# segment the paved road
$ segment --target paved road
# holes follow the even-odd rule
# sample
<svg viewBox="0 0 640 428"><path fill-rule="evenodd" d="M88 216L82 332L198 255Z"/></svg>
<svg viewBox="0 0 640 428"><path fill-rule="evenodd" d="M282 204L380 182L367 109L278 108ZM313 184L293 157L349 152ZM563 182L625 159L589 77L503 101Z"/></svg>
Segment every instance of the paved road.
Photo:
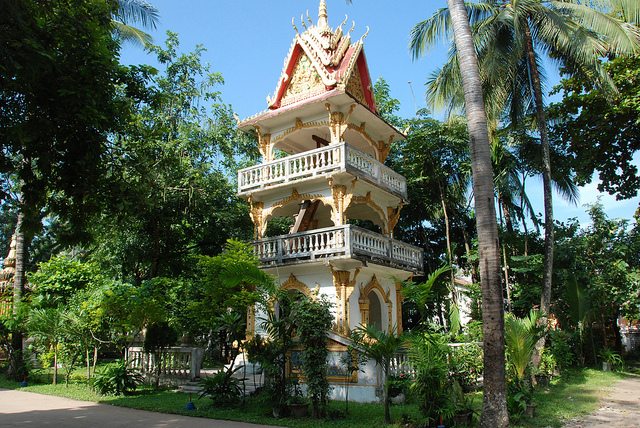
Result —
<svg viewBox="0 0 640 428"><path fill-rule="evenodd" d="M95 428L175 428L179 427L200 428L266 428L268 426L243 423L182 416L151 412L69 399L20 391L0 389L0 427L29 427L84 428L88 427Z"/></svg>
<svg viewBox="0 0 640 428"><path fill-rule="evenodd" d="M640 428L640 377L631 377L620 381L614 385L612 391L604 398L600 404L600 408L594 413L571 421L564 426L564 428L590 428L601 427L624 428Z"/></svg>

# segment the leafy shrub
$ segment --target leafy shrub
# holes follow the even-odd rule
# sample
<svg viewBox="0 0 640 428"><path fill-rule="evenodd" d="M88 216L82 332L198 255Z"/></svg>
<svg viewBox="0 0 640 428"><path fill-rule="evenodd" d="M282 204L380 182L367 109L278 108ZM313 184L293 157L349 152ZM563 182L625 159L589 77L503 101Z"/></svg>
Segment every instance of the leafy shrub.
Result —
<svg viewBox="0 0 640 428"><path fill-rule="evenodd" d="M478 344L472 343L465 343L460 346L452 347L450 351L449 367L450 375L465 391L470 391L476 385L483 372L483 353L482 349Z"/></svg>
<svg viewBox="0 0 640 428"><path fill-rule="evenodd" d="M306 378L307 393L312 403L312 413L314 418L318 418L324 414L327 403L330 387L327 377L327 363L328 351L326 344L328 333L332 326L333 318L330 307L333 305L324 296L313 300L305 297L293 302L293 309L291 315L296 331L299 336L299 342L303 349L301 354L302 358L302 370Z"/></svg>
<svg viewBox="0 0 640 428"><path fill-rule="evenodd" d="M235 368L230 368L226 371L221 371L210 377L204 378L199 382L203 389L199 394L199 398L208 397L212 400L214 405L223 406L227 406L237 404L242 397L243 392L240 379L233 377L233 374L244 366L239 366Z"/></svg>
<svg viewBox="0 0 640 428"><path fill-rule="evenodd" d="M612 370L619 370L623 368L624 362L620 355L616 352L608 348L604 348L599 352L599 356L602 360L610 365Z"/></svg>
<svg viewBox="0 0 640 428"><path fill-rule="evenodd" d="M550 353L554 358L559 369L563 370L574 365L576 360L575 354L572 349L573 345L573 339L572 335L562 330L554 330L549 332L550 344L547 346Z"/></svg>
<svg viewBox="0 0 640 428"><path fill-rule="evenodd" d="M536 374L548 376L552 376L555 372L557 367L556 357L552 354L548 348L544 348L541 355L539 365Z"/></svg>
<svg viewBox="0 0 640 428"><path fill-rule="evenodd" d="M387 381L389 390L389 396L394 397L402 393L406 395L408 394L411 383L411 379L410 376L403 372L398 375L390 375Z"/></svg>
<svg viewBox="0 0 640 428"><path fill-rule="evenodd" d="M414 382L411 386L411 390L418 402L421 411L429 423L435 422L440 415L446 419L452 416L455 410L451 402L450 391L451 382L448 376L449 369L447 359L449 348L444 335L427 334L420 336L416 336L411 339L409 355L416 371Z"/></svg>
<svg viewBox="0 0 640 428"><path fill-rule="evenodd" d="M143 376L138 371L127 366L126 362L118 361L107 366L100 371L96 372L93 381L93 386L94 390L102 395L115 395L117 396L122 394L126 395L137 388L144 380Z"/></svg>

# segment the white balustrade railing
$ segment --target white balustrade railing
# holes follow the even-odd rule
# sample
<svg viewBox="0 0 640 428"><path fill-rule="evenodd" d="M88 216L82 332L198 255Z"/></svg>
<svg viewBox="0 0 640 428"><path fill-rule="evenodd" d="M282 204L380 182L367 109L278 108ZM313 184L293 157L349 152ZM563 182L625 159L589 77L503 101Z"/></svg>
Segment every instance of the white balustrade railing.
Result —
<svg viewBox="0 0 640 428"><path fill-rule="evenodd" d="M419 248L367 230L353 225L344 225L279 236L260 240L254 242L255 252L263 265L282 264L313 259L344 256L351 257L364 257L375 263L414 270L420 272L423 266L423 250Z"/></svg>
<svg viewBox="0 0 640 428"><path fill-rule="evenodd" d="M203 353L202 348L192 347L170 347L159 353L159 367L161 376L182 377L193 379L200 377L200 367L202 363ZM128 347L127 352L126 359L130 367L138 370L146 374L156 374L158 369L156 362L158 353L151 353L147 352L141 347Z"/></svg>
<svg viewBox="0 0 640 428"><path fill-rule="evenodd" d="M351 147L345 143L335 144L286 157L240 170L238 174L238 194L244 194L271 186L299 181L312 177L326 174L335 171L348 171L355 174L386 189L399 194L406 199L407 195L406 179L365 153Z"/></svg>

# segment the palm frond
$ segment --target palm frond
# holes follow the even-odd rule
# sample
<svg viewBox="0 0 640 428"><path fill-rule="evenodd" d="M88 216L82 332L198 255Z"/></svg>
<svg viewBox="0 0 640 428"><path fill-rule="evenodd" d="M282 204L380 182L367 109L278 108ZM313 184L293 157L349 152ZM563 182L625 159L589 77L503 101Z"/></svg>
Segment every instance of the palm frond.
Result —
<svg viewBox="0 0 640 428"><path fill-rule="evenodd" d="M116 38L121 39L119 40L130 42L134 44L139 46L144 47L148 46L152 41L152 37L145 32L122 22L116 20L112 20L111 22Z"/></svg>
<svg viewBox="0 0 640 428"><path fill-rule="evenodd" d="M116 16L117 20L123 23L133 23L140 24L144 28L156 29L159 18L159 11L150 3L144 0L117 0L117 7Z"/></svg>

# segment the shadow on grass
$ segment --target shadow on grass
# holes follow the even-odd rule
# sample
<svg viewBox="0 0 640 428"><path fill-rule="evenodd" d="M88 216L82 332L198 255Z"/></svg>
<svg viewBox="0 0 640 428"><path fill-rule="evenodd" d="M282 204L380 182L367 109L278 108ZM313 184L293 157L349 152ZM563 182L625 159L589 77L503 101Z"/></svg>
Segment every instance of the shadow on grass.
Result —
<svg viewBox="0 0 640 428"><path fill-rule="evenodd" d="M598 408L598 404L606 393L607 388L611 387L616 381L625 378L623 374L608 372L602 372L590 369L568 371L563 377L553 382L551 386L538 389L534 395L534 401L537 406L535 417L529 419L525 417L513 418L513 426L522 427L562 427L568 420L594 412Z"/></svg>

